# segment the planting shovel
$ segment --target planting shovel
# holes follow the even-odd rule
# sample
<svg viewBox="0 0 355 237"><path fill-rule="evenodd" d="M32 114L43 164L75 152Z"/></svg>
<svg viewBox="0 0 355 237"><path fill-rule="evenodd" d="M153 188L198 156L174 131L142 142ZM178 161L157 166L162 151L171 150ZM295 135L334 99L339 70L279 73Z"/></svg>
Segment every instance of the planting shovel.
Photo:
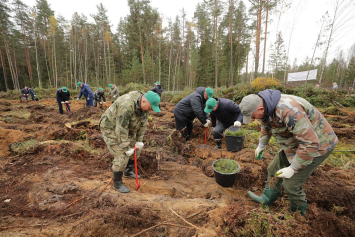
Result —
<svg viewBox="0 0 355 237"><path fill-rule="evenodd" d="M29 95L25 94L26 102L28 102L28 96Z"/></svg>
<svg viewBox="0 0 355 237"><path fill-rule="evenodd" d="M138 190L140 186L140 184L138 180L137 165L136 151L138 148L139 147L134 147L134 156L135 168L136 184L136 190Z"/></svg>
<svg viewBox="0 0 355 237"><path fill-rule="evenodd" d="M65 106L70 116L70 114L71 114L68 108L67 103L64 103Z"/></svg>

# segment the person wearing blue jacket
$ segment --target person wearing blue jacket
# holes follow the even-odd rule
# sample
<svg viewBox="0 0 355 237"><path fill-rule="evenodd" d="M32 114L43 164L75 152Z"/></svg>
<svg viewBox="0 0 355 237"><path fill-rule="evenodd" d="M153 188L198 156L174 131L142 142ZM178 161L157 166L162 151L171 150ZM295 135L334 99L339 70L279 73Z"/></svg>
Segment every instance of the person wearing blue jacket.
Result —
<svg viewBox="0 0 355 237"><path fill-rule="evenodd" d="M86 106L93 106L93 101L94 95L91 89L87 84L80 82L78 82L76 86L81 88L79 95L77 99L78 100L80 99L83 94L86 99Z"/></svg>
<svg viewBox="0 0 355 237"><path fill-rule="evenodd" d="M27 88L29 89L29 93L31 96L32 101L34 101L36 96L35 92L34 92L33 88ZM36 100L38 100L37 97Z"/></svg>
<svg viewBox="0 0 355 237"><path fill-rule="evenodd" d="M221 98L210 98L206 103L205 112L210 113L212 125L214 128L213 133L214 139L217 144L215 148L221 149L223 136L223 132L228 128L232 126L240 127L243 120L243 115L239 107L236 103L229 99ZM218 123L216 122L218 119Z"/></svg>
<svg viewBox="0 0 355 237"><path fill-rule="evenodd" d="M63 88L59 88L56 93L56 98L58 105L60 114L63 114L63 106L61 105L65 104L66 108L67 109L69 114L71 113L69 104L70 94L69 90L65 87L61 87Z"/></svg>

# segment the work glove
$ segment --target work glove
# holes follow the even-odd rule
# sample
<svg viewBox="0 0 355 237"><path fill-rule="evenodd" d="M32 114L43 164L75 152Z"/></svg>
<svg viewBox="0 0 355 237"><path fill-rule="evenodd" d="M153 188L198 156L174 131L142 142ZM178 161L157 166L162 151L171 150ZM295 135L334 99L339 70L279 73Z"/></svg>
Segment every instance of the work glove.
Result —
<svg viewBox="0 0 355 237"><path fill-rule="evenodd" d="M88 100L90 100L89 96L87 99Z"/></svg>
<svg viewBox="0 0 355 237"><path fill-rule="evenodd" d="M135 147L137 147L137 149L142 149L144 147L144 143L142 142L136 142Z"/></svg>
<svg viewBox="0 0 355 237"><path fill-rule="evenodd" d="M70 102L66 101L64 102L68 104Z"/></svg>
<svg viewBox="0 0 355 237"><path fill-rule="evenodd" d="M79 100L79 98L75 99L78 100Z"/></svg>
<svg viewBox="0 0 355 237"><path fill-rule="evenodd" d="M60 102L63 104L66 102L62 101Z"/></svg>
<svg viewBox="0 0 355 237"><path fill-rule="evenodd" d="M102 102L105 104L107 102Z"/></svg>
<svg viewBox="0 0 355 237"><path fill-rule="evenodd" d="M281 178L291 178L296 172L297 174L297 170L293 169L290 165L289 167L284 168L277 171L276 173L276 177Z"/></svg>
<svg viewBox="0 0 355 237"><path fill-rule="evenodd" d="M263 155L263 151L265 147L263 147L263 148L259 145L255 151L255 156L257 160L258 160L262 159Z"/></svg>
<svg viewBox="0 0 355 237"><path fill-rule="evenodd" d="M23 96L26 96L24 93Z"/></svg>
<svg viewBox="0 0 355 237"><path fill-rule="evenodd" d="M208 119L206 120L206 124L204 124L204 127L208 127L211 121Z"/></svg>
<svg viewBox="0 0 355 237"><path fill-rule="evenodd" d="M235 121L234 124L235 127L241 127L241 122L237 121Z"/></svg>
<svg viewBox="0 0 355 237"><path fill-rule="evenodd" d="M131 149L125 152L126 156L132 156L134 154L134 150L132 147Z"/></svg>

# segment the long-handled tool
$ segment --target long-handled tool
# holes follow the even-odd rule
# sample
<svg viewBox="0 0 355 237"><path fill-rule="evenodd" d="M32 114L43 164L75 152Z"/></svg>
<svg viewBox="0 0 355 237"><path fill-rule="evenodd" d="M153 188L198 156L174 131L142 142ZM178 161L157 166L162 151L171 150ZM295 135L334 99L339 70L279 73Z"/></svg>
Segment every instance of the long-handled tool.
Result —
<svg viewBox="0 0 355 237"><path fill-rule="evenodd" d="M65 106L70 116L71 113L67 105L67 103L64 103Z"/></svg>
<svg viewBox="0 0 355 237"><path fill-rule="evenodd" d="M26 102L28 102L28 96L29 95L25 94Z"/></svg>
<svg viewBox="0 0 355 237"><path fill-rule="evenodd" d="M207 141L207 127L205 127L205 145Z"/></svg>
<svg viewBox="0 0 355 237"><path fill-rule="evenodd" d="M138 148L139 147L134 147L134 154L135 168L136 183L136 190L138 190L140 186L140 184L138 180L137 165L136 151Z"/></svg>

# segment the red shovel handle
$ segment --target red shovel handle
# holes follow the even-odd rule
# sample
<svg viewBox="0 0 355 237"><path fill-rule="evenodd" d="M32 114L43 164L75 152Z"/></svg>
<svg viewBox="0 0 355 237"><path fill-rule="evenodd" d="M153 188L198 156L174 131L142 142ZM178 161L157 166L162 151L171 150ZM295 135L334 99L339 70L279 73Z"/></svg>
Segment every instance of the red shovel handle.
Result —
<svg viewBox="0 0 355 237"><path fill-rule="evenodd" d="M65 106L69 114L71 114L67 106L67 103L64 103Z"/></svg>
<svg viewBox="0 0 355 237"><path fill-rule="evenodd" d="M138 180L137 166L137 162L136 153L137 147L134 147L134 154L135 168L136 183L136 190L138 190L140 186L140 184Z"/></svg>
<svg viewBox="0 0 355 237"><path fill-rule="evenodd" d="M205 129L205 145L207 141L207 126Z"/></svg>

